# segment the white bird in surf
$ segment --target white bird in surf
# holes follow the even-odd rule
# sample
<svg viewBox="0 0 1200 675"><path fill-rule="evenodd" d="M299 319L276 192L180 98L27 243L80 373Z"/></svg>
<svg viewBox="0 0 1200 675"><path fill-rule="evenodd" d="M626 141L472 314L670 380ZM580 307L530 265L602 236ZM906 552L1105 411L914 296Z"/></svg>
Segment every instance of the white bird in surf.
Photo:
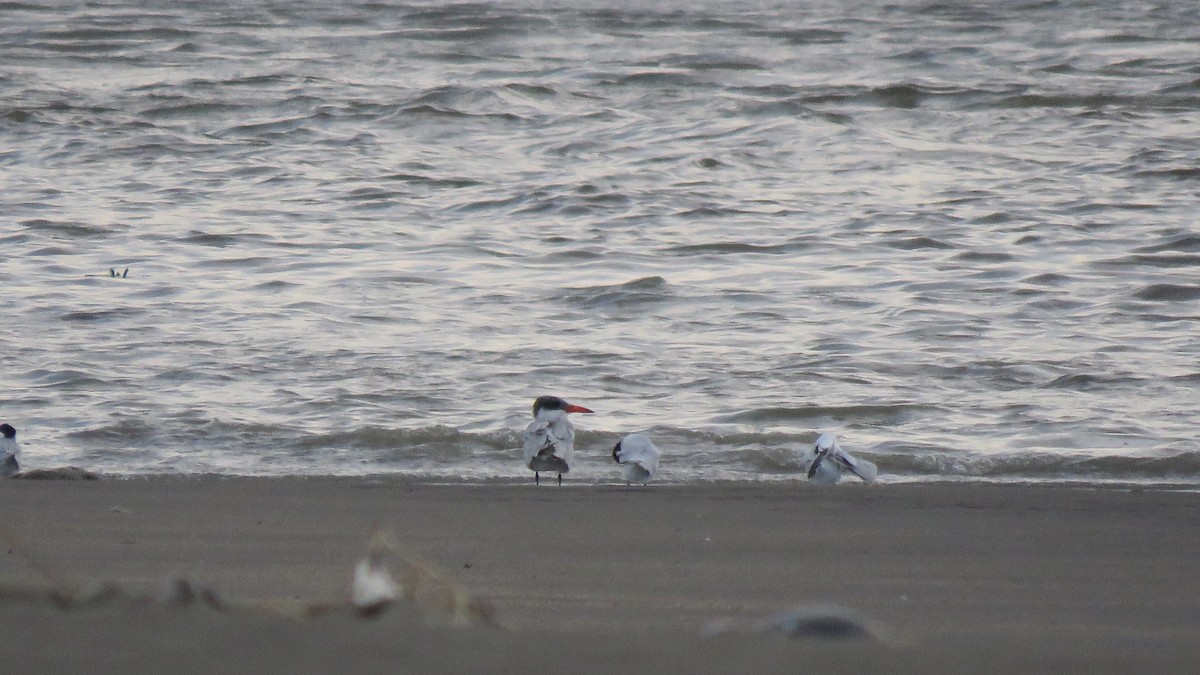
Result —
<svg viewBox="0 0 1200 675"><path fill-rule="evenodd" d="M20 448L15 439L16 429L10 425L5 423L0 425L0 461L0 476L7 477L14 475L20 471L18 460Z"/></svg>
<svg viewBox="0 0 1200 675"><path fill-rule="evenodd" d="M875 482L878 471L876 465L868 461L855 458L841 449L834 434L824 433L818 437L812 449L805 455L804 464L807 477L812 482L829 484L838 483L844 470L857 476L867 483Z"/></svg>
<svg viewBox="0 0 1200 675"><path fill-rule="evenodd" d="M567 417L567 413L594 413L590 409L571 404L561 398L553 396L539 396L533 404L534 421L525 429L523 436L523 455L526 466L535 472L535 484L540 484L540 471L558 472L558 484L562 485L562 474L569 472L573 458L574 429Z"/></svg>
<svg viewBox="0 0 1200 675"><path fill-rule="evenodd" d="M636 483L648 484L657 474L660 456L660 451L645 434L628 434L616 444L612 453L613 458L622 468L622 475L627 484Z"/></svg>

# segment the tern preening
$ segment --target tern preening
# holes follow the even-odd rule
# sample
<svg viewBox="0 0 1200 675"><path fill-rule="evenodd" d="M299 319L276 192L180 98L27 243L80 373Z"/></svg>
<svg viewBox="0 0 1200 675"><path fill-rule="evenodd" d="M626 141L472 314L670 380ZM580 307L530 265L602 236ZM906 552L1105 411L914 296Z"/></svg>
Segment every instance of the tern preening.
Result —
<svg viewBox="0 0 1200 675"><path fill-rule="evenodd" d="M839 482L844 470L852 473L868 483L874 482L878 471L876 465L868 461L855 458L841 449L834 434L824 433L818 437L813 448L805 455L804 462L807 478L814 482L831 484Z"/></svg>
<svg viewBox="0 0 1200 675"><path fill-rule="evenodd" d="M571 404L561 398L553 396L539 396L533 404L534 421L524 430L523 441L523 456L527 467L535 472L535 484L540 484L540 471L551 471L558 473L558 484L562 485L562 474L569 472L573 458L574 429L567 417L567 413L594 413L590 409Z"/></svg>
<svg viewBox="0 0 1200 675"><path fill-rule="evenodd" d="M622 475L627 484L636 483L646 484L655 477L657 472L661 453L648 437L642 434L628 434L615 445L612 454L613 458L622 468Z"/></svg>
<svg viewBox="0 0 1200 675"><path fill-rule="evenodd" d="M0 461L0 476L7 477L14 475L20 471L18 460L20 448L15 439L16 431L14 427L5 423L0 425Z"/></svg>

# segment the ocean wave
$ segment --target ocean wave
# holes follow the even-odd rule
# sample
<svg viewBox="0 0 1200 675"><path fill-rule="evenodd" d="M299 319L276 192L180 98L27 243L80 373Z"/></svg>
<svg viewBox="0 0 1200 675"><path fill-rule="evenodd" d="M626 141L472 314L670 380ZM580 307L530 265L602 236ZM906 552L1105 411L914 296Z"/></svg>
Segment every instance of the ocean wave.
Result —
<svg viewBox="0 0 1200 675"><path fill-rule="evenodd" d="M145 314L146 310L140 308L126 307L117 307L105 309L68 311L60 316L61 320L69 322L92 322L117 321L134 317Z"/></svg>
<svg viewBox="0 0 1200 675"><path fill-rule="evenodd" d="M1182 252L1200 252L1200 235L1192 234L1186 234L1168 238L1167 240L1162 242L1143 246L1133 249L1138 253Z"/></svg>
<svg viewBox="0 0 1200 675"><path fill-rule="evenodd" d="M614 285L604 285L570 288L555 296L556 300L587 309L612 308L625 308L665 302L675 295L665 278L657 276L649 276Z"/></svg>
<svg viewBox="0 0 1200 675"><path fill-rule="evenodd" d="M73 238L86 238L101 237L111 234L115 228L112 227L92 224L78 221L68 222L43 219L29 219L21 222L21 226L31 230L51 233L58 236Z"/></svg>
<svg viewBox="0 0 1200 675"><path fill-rule="evenodd" d="M901 250L911 251L927 249L944 250L948 250L956 248L954 245L929 236L908 236L898 239L887 240L884 245Z"/></svg>
<svg viewBox="0 0 1200 675"><path fill-rule="evenodd" d="M154 421L134 416L120 416L111 423L68 433L66 440L84 449L64 459L98 468L133 473L226 473L260 475L361 475L395 473L432 477L454 476L480 479L523 478L528 474L520 460L520 429L469 432L442 425L406 428L366 425L337 430L304 431L293 426L228 421L185 415L174 419ZM924 480L1058 481L1196 483L1200 474L1200 445L1159 452L1144 449L1060 452L1031 449L1010 453L974 453L957 449L893 441L864 447L847 444L850 453L879 465L881 482ZM659 426L646 430L663 450L662 477L668 482L720 480L804 480L804 455L818 432L776 432L716 431ZM576 467L572 477L583 481L602 480L615 470L610 460L611 446L624 434L582 429L576 435Z"/></svg>
<svg viewBox="0 0 1200 675"><path fill-rule="evenodd" d="M493 119L511 122L526 121L526 117L510 112L473 112L455 108L425 103L419 103L402 108L399 112L406 116L452 119L472 118L487 119Z"/></svg>
<svg viewBox="0 0 1200 675"><path fill-rule="evenodd" d="M715 416L712 422L727 424L773 424L810 425L815 422L843 422L852 420L861 423L893 423L903 421L914 415L933 413L937 408L928 405L908 403L894 404L831 406L812 405L795 407L772 407L751 409L735 413Z"/></svg>
<svg viewBox="0 0 1200 675"><path fill-rule="evenodd" d="M1133 175L1138 178L1146 178L1150 179L1163 178L1185 182L1200 180L1200 167L1179 167L1175 168L1155 169L1145 169L1135 171Z"/></svg>
<svg viewBox="0 0 1200 675"><path fill-rule="evenodd" d="M1108 3L893 3L882 13L857 3L696 5L628 7L534 2L420 4L137 4L115 8L5 4L0 126L8 229L1 275L7 332L0 335L10 416L18 416L30 457L130 471L523 475L513 452L538 389L575 392L604 413L579 420L580 476L605 476L616 431L651 424L679 480L802 478L796 455L820 428L847 433L847 446L904 480L1069 475L1075 460L1089 476L1168 472L1146 460L1193 453L1197 282L1187 275L1200 254L1189 189L1197 178L1191 122L1200 94L1189 53L1196 10L1186 3L1159 3L1132 22ZM1032 25L1076 26L1023 39ZM129 265L130 279L107 277Z"/></svg>
<svg viewBox="0 0 1200 675"><path fill-rule="evenodd" d="M1190 301L1200 299L1200 285L1188 285L1164 283L1147 285L1134 293L1138 299L1157 302L1175 302Z"/></svg>
<svg viewBox="0 0 1200 675"><path fill-rule="evenodd" d="M648 66L679 68L696 71L757 71L766 70L764 63L756 59L742 58L724 54L669 54L658 57L654 61L641 64Z"/></svg>
<svg viewBox="0 0 1200 675"><path fill-rule="evenodd" d="M1025 452L1020 453L981 455L958 455L946 453L876 456L866 453L858 453L872 461L883 462L889 472L901 475L995 479L1055 480L1153 481L1194 484L1200 472L1200 451L1185 452L1161 456L1094 454L1065 455L1057 452Z"/></svg>
<svg viewBox="0 0 1200 675"><path fill-rule="evenodd" d="M979 104L978 107L1021 109L1074 109L1091 110L1110 109L1133 110L1158 110L1173 109L1183 105L1191 107L1194 103L1191 96L1185 99L1156 96L1139 96L1126 94L1081 92L1082 93L1025 93L1016 95L993 97Z"/></svg>
<svg viewBox="0 0 1200 675"><path fill-rule="evenodd" d="M444 188L457 189L477 187L483 183L476 179L464 177L443 177L413 173L393 173L380 177L384 180L396 181L424 186L432 188Z"/></svg>
<svg viewBox="0 0 1200 675"><path fill-rule="evenodd" d="M711 242L665 247L662 251L667 254L686 256L716 254L754 254L779 255L792 253L809 248L809 244L805 242L790 242L785 244L771 245L763 245L732 241Z"/></svg>
<svg viewBox="0 0 1200 675"><path fill-rule="evenodd" d="M705 81L697 78L693 73L668 70L652 70L646 69L624 74L620 74L601 79L599 83L604 86L645 86L662 87L667 86L678 87L699 86Z"/></svg>
<svg viewBox="0 0 1200 675"><path fill-rule="evenodd" d="M1135 254L1096 262L1094 266L1120 267L1139 266L1168 269L1173 268L1189 268L1200 267L1200 254Z"/></svg>
<svg viewBox="0 0 1200 675"><path fill-rule="evenodd" d="M759 29L747 31L750 36L764 37L780 41L790 46L794 46L818 44L835 44L845 42L849 35L848 31L814 28L774 28L770 29Z"/></svg>
<svg viewBox="0 0 1200 675"><path fill-rule="evenodd" d="M179 100L179 101L157 105L144 109L140 114L146 118L159 120L180 119L199 119L214 115L235 114L246 110L247 106L235 103L212 101L197 101Z"/></svg>

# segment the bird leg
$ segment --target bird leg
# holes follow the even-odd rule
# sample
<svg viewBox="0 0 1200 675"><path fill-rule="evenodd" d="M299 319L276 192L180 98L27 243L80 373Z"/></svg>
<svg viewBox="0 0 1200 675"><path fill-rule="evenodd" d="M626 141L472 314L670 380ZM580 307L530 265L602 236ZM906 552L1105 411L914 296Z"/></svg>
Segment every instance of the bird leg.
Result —
<svg viewBox="0 0 1200 675"><path fill-rule="evenodd" d="M562 484L562 475L560 472L558 475L558 485L561 486Z"/></svg>
<svg viewBox="0 0 1200 675"><path fill-rule="evenodd" d="M535 470L535 485L540 485L540 481L539 472Z"/></svg>

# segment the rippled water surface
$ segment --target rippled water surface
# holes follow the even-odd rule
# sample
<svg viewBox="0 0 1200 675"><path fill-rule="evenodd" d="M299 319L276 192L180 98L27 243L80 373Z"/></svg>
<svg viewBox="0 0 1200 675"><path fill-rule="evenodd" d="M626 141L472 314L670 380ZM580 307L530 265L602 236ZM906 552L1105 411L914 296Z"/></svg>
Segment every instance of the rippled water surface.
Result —
<svg viewBox="0 0 1200 675"><path fill-rule="evenodd" d="M664 480L800 478L797 451L823 429L838 432L846 449L878 463L884 480L973 479L1200 483L1200 5L1189 1L813 2L537 3L334 2L0 3L0 419L18 427L26 467L72 463L119 473L341 474L399 472L438 476L524 478L516 440L536 394L556 393L598 411L579 418L577 481L616 479L608 454L619 433L648 429L665 450Z"/></svg>

